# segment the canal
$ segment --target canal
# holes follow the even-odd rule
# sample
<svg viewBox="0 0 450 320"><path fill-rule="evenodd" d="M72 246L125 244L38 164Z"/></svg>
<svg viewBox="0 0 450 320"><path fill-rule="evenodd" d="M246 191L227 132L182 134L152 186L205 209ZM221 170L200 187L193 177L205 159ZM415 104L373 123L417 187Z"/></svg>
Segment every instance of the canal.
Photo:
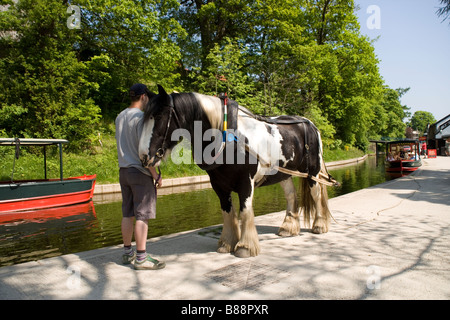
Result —
<svg viewBox="0 0 450 320"><path fill-rule="evenodd" d="M0 215L0 266L4 266L14 264L121 244L121 201L106 202L93 200L89 203L71 207L63 212L59 209L48 210L38 215L32 214L19 218L8 219L8 215ZM149 221L149 238L200 228L223 223L218 199L212 189L204 189L190 192L158 196L157 207L157 219ZM385 173L383 160L372 156L362 163L330 170L330 174L343 185L339 187L327 187L330 198L382 183L392 178ZM255 216L285 210L286 204L283 191L278 184L255 190L254 205ZM294 179L297 184L299 179Z"/></svg>

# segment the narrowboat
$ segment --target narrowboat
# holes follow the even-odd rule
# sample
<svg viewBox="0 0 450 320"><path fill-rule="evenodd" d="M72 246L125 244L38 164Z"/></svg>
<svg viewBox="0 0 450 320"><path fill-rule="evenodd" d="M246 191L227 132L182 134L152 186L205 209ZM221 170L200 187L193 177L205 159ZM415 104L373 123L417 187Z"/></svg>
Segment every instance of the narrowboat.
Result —
<svg viewBox="0 0 450 320"><path fill-rule="evenodd" d="M394 141L386 142L386 171L392 173L408 173L412 172L416 170L422 165L420 155L419 142L415 140L398 140Z"/></svg>
<svg viewBox="0 0 450 320"><path fill-rule="evenodd" d="M87 202L91 200L93 196L96 178L96 174L64 178L63 177L62 145L70 141L63 139L29 139L7 138L0 138L0 146L9 146L15 148L15 156L13 162L11 177L8 181L0 181L0 214L10 212L49 208L64 206ZM19 158L20 150L21 146L39 146L43 147L44 162L44 179L30 180L15 180L14 176L15 160ZM46 147L56 145L59 149L60 177L55 179L47 179Z"/></svg>

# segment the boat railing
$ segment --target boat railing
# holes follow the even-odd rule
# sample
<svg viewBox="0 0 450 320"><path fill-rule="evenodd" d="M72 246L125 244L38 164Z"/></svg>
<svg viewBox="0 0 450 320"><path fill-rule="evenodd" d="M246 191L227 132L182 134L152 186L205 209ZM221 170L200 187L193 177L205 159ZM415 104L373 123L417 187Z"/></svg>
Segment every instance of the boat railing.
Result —
<svg viewBox="0 0 450 320"><path fill-rule="evenodd" d="M11 175L11 181L9 182L14 182L15 160L20 158L20 146L43 146L44 166L44 180L47 180L47 163L46 146L57 145L59 150L60 174L60 180L63 181L63 166L62 145L70 142L64 139L45 139L23 138L0 138L0 146L11 146L15 147L15 153L13 163L13 167Z"/></svg>

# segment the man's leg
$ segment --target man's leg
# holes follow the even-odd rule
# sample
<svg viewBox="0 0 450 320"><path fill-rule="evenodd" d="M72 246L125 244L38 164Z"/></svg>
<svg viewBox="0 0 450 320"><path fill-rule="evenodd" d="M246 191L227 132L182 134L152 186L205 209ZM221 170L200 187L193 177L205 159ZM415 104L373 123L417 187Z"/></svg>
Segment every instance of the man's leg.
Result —
<svg viewBox="0 0 450 320"><path fill-rule="evenodd" d="M136 255L136 259L134 265L135 269L149 269L153 270L165 268L165 263L152 258L146 251L146 246L148 230L148 220L136 220L135 229L136 251L137 251Z"/></svg>
<svg viewBox="0 0 450 320"><path fill-rule="evenodd" d="M123 217L122 220L121 228L122 232L123 243L125 247L131 246L134 225L134 217Z"/></svg>
<svg viewBox="0 0 450 320"><path fill-rule="evenodd" d="M148 230L148 220L136 220L135 229L135 233L136 249L138 252L141 251L146 251L146 245Z"/></svg>
<svg viewBox="0 0 450 320"><path fill-rule="evenodd" d="M133 224L134 218L132 217L123 217L122 220L121 231L122 229L122 235L124 247L124 251L122 256L122 260L123 264L130 264L136 257L136 253L132 248L131 244L133 233Z"/></svg>
<svg viewBox="0 0 450 320"><path fill-rule="evenodd" d="M164 268L165 263L152 258L147 254L146 249L148 230L148 219L154 219L156 215L156 194L153 183L153 179L149 176L139 172L136 168L135 172L129 176L130 183L133 193L133 199L134 213L136 220L134 231L134 235L136 243L136 250L137 252L134 264L135 269L159 269Z"/></svg>
<svg viewBox="0 0 450 320"><path fill-rule="evenodd" d="M122 213L123 215L121 227L123 243L124 245L124 253L122 259L124 264L128 264L132 262L135 258L136 254L132 248L131 245L133 235L134 225L134 209L133 196L131 188L128 182L128 168L121 168L119 177L122 195Z"/></svg>

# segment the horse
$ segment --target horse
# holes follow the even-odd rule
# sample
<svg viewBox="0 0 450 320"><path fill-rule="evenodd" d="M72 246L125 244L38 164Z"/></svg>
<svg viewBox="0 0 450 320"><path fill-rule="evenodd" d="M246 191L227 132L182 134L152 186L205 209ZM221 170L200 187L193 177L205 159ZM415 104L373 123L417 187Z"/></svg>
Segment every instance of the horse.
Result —
<svg viewBox="0 0 450 320"><path fill-rule="evenodd" d="M312 232L318 234L328 232L331 214L328 205L327 187L320 182L327 176L327 182L334 181L327 171L323 160L321 139L319 131L311 121L299 116L289 116L267 117L256 115L234 101L196 93L177 93L167 94L164 88L158 84L158 94L148 93L150 99L144 111L144 121L139 146L140 159L144 167L158 166L181 140L189 138L194 150L193 158L196 164L207 172L212 187L219 199L224 223L217 251L221 253L234 253L235 256L244 258L258 255L260 251L258 235L254 221L253 198L255 188L279 183L284 191L287 202L286 215L277 235L284 237L300 235L300 215L303 208L305 224L310 227L310 219L313 219ZM297 198L297 193L292 177L297 172L300 177L301 197ZM231 192L237 193L239 201L239 214L232 204ZM233 111L234 116L227 120L227 109Z"/></svg>

